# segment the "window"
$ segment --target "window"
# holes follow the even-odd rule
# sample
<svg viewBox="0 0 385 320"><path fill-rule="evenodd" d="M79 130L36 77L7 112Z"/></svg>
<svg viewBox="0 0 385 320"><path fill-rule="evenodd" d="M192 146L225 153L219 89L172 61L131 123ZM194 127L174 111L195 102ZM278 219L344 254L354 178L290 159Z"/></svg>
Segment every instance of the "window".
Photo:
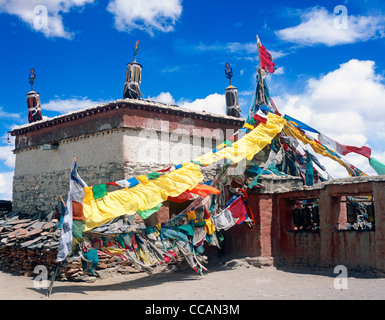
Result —
<svg viewBox="0 0 385 320"><path fill-rule="evenodd" d="M360 196L361 197L346 196L346 230L374 230L375 223L374 210L374 205L372 197L368 196L364 197Z"/></svg>
<svg viewBox="0 0 385 320"><path fill-rule="evenodd" d="M307 199L303 200L296 200L294 207L292 211L293 219L294 231L318 231L320 227L319 208L318 199Z"/></svg>

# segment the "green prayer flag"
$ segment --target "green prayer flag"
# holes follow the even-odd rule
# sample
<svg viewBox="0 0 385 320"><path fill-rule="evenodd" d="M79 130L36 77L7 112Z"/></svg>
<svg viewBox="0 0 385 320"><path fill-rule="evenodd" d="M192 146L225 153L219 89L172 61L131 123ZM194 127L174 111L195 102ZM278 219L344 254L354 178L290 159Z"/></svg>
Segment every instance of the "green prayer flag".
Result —
<svg viewBox="0 0 385 320"><path fill-rule="evenodd" d="M161 203L156 206L150 209L144 211L140 210L139 209L136 213L140 215L143 219L145 219L149 217L154 213L158 211L162 207L162 203Z"/></svg>
<svg viewBox="0 0 385 320"><path fill-rule="evenodd" d="M94 199L98 199L101 198L107 194L107 188L106 184L102 184L98 185L92 186L93 195Z"/></svg>
<svg viewBox="0 0 385 320"><path fill-rule="evenodd" d="M252 189L254 186L258 186L258 181L260 174L258 174L252 181L248 186L248 189ZM260 173L264 171L262 170L261 170Z"/></svg>
<svg viewBox="0 0 385 320"><path fill-rule="evenodd" d="M312 162L310 155L310 154L307 150L306 153L306 185L308 186L312 186L314 183L313 176L314 170Z"/></svg>
<svg viewBox="0 0 385 320"><path fill-rule="evenodd" d="M224 143L225 145L231 147L232 146L232 142L229 140L225 140Z"/></svg>
<svg viewBox="0 0 385 320"><path fill-rule="evenodd" d="M159 178L161 175L159 173L155 172L151 173L146 175L148 179L151 179L149 180Z"/></svg>
<svg viewBox="0 0 385 320"><path fill-rule="evenodd" d="M199 162L201 161L197 161L191 160L189 161L200 166L201 166L203 165Z"/></svg>
<svg viewBox="0 0 385 320"><path fill-rule="evenodd" d="M220 243L224 240L224 236L223 235L220 231L216 231L216 235L218 239L219 243Z"/></svg>
<svg viewBox="0 0 385 320"><path fill-rule="evenodd" d="M82 220L73 220L72 230L73 238L80 242L84 239L84 233L86 222Z"/></svg>
<svg viewBox="0 0 385 320"><path fill-rule="evenodd" d="M175 230L176 229L192 237L194 236L194 227L190 224L185 224L187 225L175 226Z"/></svg>
<svg viewBox="0 0 385 320"><path fill-rule="evenodd" d="M206 225L206 221L202 220L204 221L201 221L194 223L194 227L202 227Z"/></svg>
<svg viewBox="0 0 385 320"><path fill-rule="evenodd" d="M369 163L371 167L375 170L378 175L385 175L385 165L378 160L372 157L369 159Z"/></svg>

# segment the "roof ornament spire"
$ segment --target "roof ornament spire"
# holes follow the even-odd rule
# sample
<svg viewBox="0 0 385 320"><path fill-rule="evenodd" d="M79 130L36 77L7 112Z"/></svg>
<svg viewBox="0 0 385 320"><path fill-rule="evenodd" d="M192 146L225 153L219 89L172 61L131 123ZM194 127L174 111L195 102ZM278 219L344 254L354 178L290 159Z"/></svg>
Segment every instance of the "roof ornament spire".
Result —
<svg viewBox="0 0 385 320"><path fill-rule="evenodd" d="M231 79L233 75L233 71L231 65L227 62L225 65L225 74L227 79L229 79L230 85L225 89L226 109L226 114L230 116L237 117L241 117L241 113L240 115L241 110L239 105L237 88L232 85L231 80Z"/></svg>
<svg viewBox="0 0 385 320"><path fill-rule="evenodd" d="M230 85L231 87L232 83L231 85L231 79L233 75L232 67L231 67L230 63L227 62L225 65L225 74L227 79L229 79Z"/></svg>
<svg viewBox="0 0 385 320"><path fill-rule="evenodd" d="M29 83L31 86L31 91L33 91L33 84L36 79L36 76L34 68L32 68L30 69L29 78Z"/></svg>
<svg viewBox="0 0 385 320"><path fill-rule="evenodd" d="M41 111L41 104L39 95L37 92L33 91L33 84L36 79L36 76L34 68L30 68L29 79L29 83L31 86L31 90L27 95L28 118L29 123L35 122L43 119Z"/></svg>
<svg viewBox="0 0 385 320"><path fill-rule="evenodd" d="M136 40L133 52L134 57L134 61L127 64L126 74L124 87L123 92L123 99L140 99L142 95L140 91L141 77L142 69L142 65L136 62L137 58L137 54L139 49L139 40Z"/></svg>
<svg viewBox="0 0 385 320"><path fill-rule="evenodd" d="M138 39L135 43L135 47L133 51L134 59L135 57L134 61L136 64L138 50L139 48L139 41Z"/></svg>

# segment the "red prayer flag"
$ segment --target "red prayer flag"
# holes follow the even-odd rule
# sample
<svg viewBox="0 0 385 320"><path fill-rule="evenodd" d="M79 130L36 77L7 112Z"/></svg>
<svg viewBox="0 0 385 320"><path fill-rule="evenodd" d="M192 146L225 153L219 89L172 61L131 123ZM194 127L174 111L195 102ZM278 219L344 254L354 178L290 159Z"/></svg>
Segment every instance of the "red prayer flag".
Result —
<svg viewBox="0 0 385 320"><path fill-rule="evenodd" d="M177 197L173 197L169 196L167 199L169 201L178 203L182 203L192 198L194 198L193 197L189 191L187 190L183 192L178 196Z"/></svg>
<svg viewBox="0 0 385 320"><path fill-rule="evenodd" d="M345 155L351 152L357 153L362 155L370 159L371 155L371 149L365 146L362 146L361 148L353 146L347 146L346 144L345 149L342 153L342 155Z"/></svg>
<svg viewBox="0 0 385 320"><path fill-rule="evenodd" d="M271 55L270 54L262 44L260 44L259 48L259 52L260 62L261 68L271 73L273 73L275 70L275 63L271 60L273 60Z"/></svg>
<svg viewBox="0 0 385 320"><path fill-rule="evenodd" d="M215 194L220 194L220 191L217 189L211 186L202 184L198 184L197 186L190 190L188 190L192 193L200 195L206 197L212 193Z"/></svg>
<svg viewBox="0 0 385 320"><path fill-rule="evenodd" d="M349 153L352 152L360 154L370 159L371 155L371 149L365 146L359 147L344 145L328 137L323 134L319 134L319 138L322 144L326 144L328 145L338 153L344 156Z"/></svg>
<svg viewBox="0 0 385 320"><path fill-rule="evenodd" d="M266 124L268 120L266 115L259 109L255 115L254 116L254 120L262 122Z"/></svg>

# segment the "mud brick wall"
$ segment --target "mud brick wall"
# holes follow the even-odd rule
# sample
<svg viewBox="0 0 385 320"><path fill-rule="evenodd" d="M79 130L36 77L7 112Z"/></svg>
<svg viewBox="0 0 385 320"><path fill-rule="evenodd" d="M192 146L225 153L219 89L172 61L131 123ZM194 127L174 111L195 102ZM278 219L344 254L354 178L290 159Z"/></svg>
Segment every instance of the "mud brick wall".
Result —
<svg viewBox="0 0 385 320"><path fill-rule="evenodd" d="M235 226L225 233L224 254L241 257L260 257L272 259L276 265L286 265L302 267L334 269L336 265L345 265L349 270L360 271L372 271L385 275L385 176L374 176L372 177L357 177L345 179L338 179L318 184L311 187L299 187L294 179L291 190L284 190L283 185L276 184L276 188L270 188L276 183L266 180L268 187L261 187L259 191L249 194L248 202L255 218L255 225L251 228L244 223L239 226ZM375 224L375 230L352 231L344 230L346 223L346 205L344 201L346 196L373 196L374 200ZM319 202L320 227L318 231L295 231L292 217L296 199L308 199L317 198Z"/></svg>

